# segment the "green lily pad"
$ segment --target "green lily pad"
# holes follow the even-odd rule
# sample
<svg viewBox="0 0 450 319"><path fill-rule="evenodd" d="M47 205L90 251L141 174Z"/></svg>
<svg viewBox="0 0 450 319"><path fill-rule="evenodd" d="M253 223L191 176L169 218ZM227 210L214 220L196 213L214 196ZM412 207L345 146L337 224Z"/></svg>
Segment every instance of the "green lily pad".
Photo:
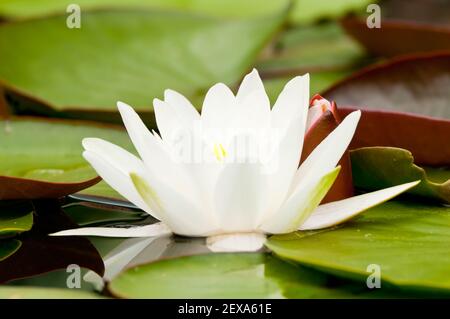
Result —
<svg viewBox="0 0 450 319"><path fill-rule="evenodd" d="M12 255L21 247L21 242L18 240L13 239L9 240L0 240L0 262L4 260Z"/></svg>
<svg viewBox="0 0 450 319"><path fill-rule="evenodd" d="M18 203L14 202L2 201L0 204L0 238L13 236L23 232L28 231L32 228L33 224L33 208L29 202Z"/></svg>
<svg viewBox="0 0 450 319"><path fill-rule="evenodd" d="M334 71L330 71L312 72L310 75L310 92L311 96L317 93L321 92L325 90L338 81L344 78L349 75L353 71L349 70L338 70ZM305 70L294 74L285 76L277 77L272 78L270 77L264 80L265 89L269 97L272 104L274 103L284 87L293 77L299 74L303 74L309 72Z"/></svg>
<svg viewBox="0 0 450 319"><path fill-rule="evenodd" d="M278 259L269 254L257 253L222 254L212 254L198 255L162 260L128 269L110 282L108 289L114 296L129 298L288 298L347 298L381 296L391 296L392 292L384 291L383 293L371 291L365 286L358 286L335 282L331 285L328 276Z"/></svg>
<svg viewBox="0 0 450 319"><path fill-rule="evenodd" d="M0 155L0 177L2 181L0 185L0 199L15 198L43 198L63 196L78 191L95 183L97 174L83 158L81 140L85 137L100 137L119 145L130 151L135 151L126 133L122 130L113 126L97 125L90 123L74 121L60 121L28 118L14 119L7 121L0 121L0 147L2 151ZM102 182L85 192L92 195L105 196L116 194L107 185Z"/></svg>
<svg viewBox="0 0 450 319"><path fill-rule="evenodd" d="M267 14L278 10L284 7L288 4L287 0L278 1L264 0L216 0L212 1L208 0L132 0L125 1L121 0L76 0L82 11L103 8L114 8L119 9L142 8L151 9L153 8L189 12L217 17L228 17L232 18L243 17L252 17ZM0 4L0 16L11 19L34 17L50 14L65 14L69 4L75 3L70 0L41 0L37 2L33 0L3 0Z"/></svg>
<svg viewBox="0 0 450 319"><path fill-rule="evenodd" d="M90 299L103 298L96 294L76 289L43 288L41 287L16 287L0 286L0 299Z"/></svg>
<svg viewBox="0 0 450 319"><path fill-rule="evenodd" d="M380 267L382 284L392 284L403 289L415 289L425 291L433 291L450 292L450 280L448 273L450 266L450 256L448 252L450 241L450 207L429 206L424 204L408 202L392 201L371 209L352 221L345 224L339 228L308 232L298 232L287 235L270 237L266 245L279 256L340 276L353 279L365 284L367 277L372 273L367 271L369 265L375 264Z"/></svg>
<svg viewBox="0 0 450 319"><path fill-rule="evenodd" d="M284 20L285 12L258 19L227 21L175 13L136 11L129 10L124 12L108 11L82 12L82 29L71 29L66 26L66 16L55 16L0 25L0 60L5 62L0 65L0 77L6 84L6 99L16 113L37 113L55 116L86 118L107 121L120 121L116 106L116 101L124 101L134 106L138 112L147 113L143 120L154 124L152 113L152 100L163 95L165 89L170 88L178 91L193 100L203 95L205 90L218 81L231 85L237 82L252 65L256 57ZM41 79L45 73L45 82Z"/></svg>
<svg viewBox="0 0 450 319"><path fill-rule="evenodd" d="M216 0L212 1L208 0L130 0L126 1L120 0L79 0L75 3L79 5L82 11L86 10L110 8L121 9L139 8L150 9L157 9L188 12L215 17L240 18L246 18L264 15L278 10L287 6L289 1L285 0L281 1L265 0ZM290 22L295 23L307 24L323 18L335 18L341 16L350 11L362 11L370 3L375 2L370 0L327 0L323 1L305 0L293 0L294 4L290 14ZM73 1L67 0L41 0L38 2L31 0L3 0L0 4L0 16L9 19L17 19L41 16L51 14L65 14L68 5L73 3Z"/></svg>
<svg viewBox="0 0 450 319"><path fill-rule="evenodd" d="M295 28L284 32L276 43L276 50L272 55L264 59L258 63L258 68L265 76L277 76L289 74L293 76L297 75L298 73L315 72L354 70L359 66L368 62L368 59L364 51L353 39L348 36L336 22L330 22L322 24Z"/></svg>
<svg viewBox="0 0 450 319"><path fill-rule="evenodd" d="M319 19L325 19L336 18L346 14L346 13L354 11L360 12L361 11L365 12L366 7L370 4L376 2L372 0L324 0L320 1L312 0L296 0L294 7L291 13L290 20L294 23L298 23L305 24L313 22Z"/></svg>
<svg viewBox="0 0 450 319"><path fill-rule="evenodd" d="M400 148L384 147L369 147L351 151L351 155L353 178L356 187L368 190L376 190L392 186L417 180L422 180L419 185L408 191L408 193L422 196L450 204L450 169L422 168L414 164L414 158L411 152Z"/></svg>

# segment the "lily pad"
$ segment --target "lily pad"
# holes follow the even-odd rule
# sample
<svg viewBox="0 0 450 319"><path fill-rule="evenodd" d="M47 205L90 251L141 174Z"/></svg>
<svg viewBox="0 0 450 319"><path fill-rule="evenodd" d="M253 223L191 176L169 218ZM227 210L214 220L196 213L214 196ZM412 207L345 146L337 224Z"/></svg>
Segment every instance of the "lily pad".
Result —
<svg viewBox="0 0 450 319"><path fill-rule="evenodd" d="M112 280L108 287L109 291L115 296L129 298L272 298L346 298L376 295L364 286L353 286L346 284L339 284L329 285L329 278L324 275L280 260L268 254L257 253L235 254L217 254L191 255L190 256L163 260L131 268Z"/></svg>
<svg viewBox="0 0 450 319"><path fill-rule="evenodd" d="M450 256L447 251L450 244L449 228L450 222L450 207L429 206L424 204L409 202L392 201L371 209L352 221L338 228L309 232L298 232L287 235L270 237L266 245L279 256L343 277L352 279L365 284L367 278L372 272L367 271L369 265L376 265L380 266L382 284L392 284L403 289L414 289L426 291L433 291L450 292L450 280L448 274L450 267Z"/></svg>
<svg viewBox="0 0 450 319"><path fill-rule="evenodd" d="M244 0L216 0L212 1L208 0L129 0L125 2L122 0L78 0L76 3L80 6L82 10L103 9L107 8L124 9L136 8L145 9L156 9L188 12L215 17L239 18L260 16L268 14L286 7L290 1L286 0ZM365 8L368 4L374 2L369 0L324 0L319 2L312 0L293 0L294 4L290 14L290 23L298 23L307 24L323 18L335 18L343 15L351 11L359 11ZM38 2L31 0L3 0L0 4L0 16L6 19L17 19L41 16L51 14L62 14L66 13L67 5L74 3L69 0L42 0Z"/></svg>
<svg viewBox="0 0 450 319"><path fill-rule="evenodd" d="M350 12L356 11L357 12L364 11L368 4L373 3L373 0L324 0L320 1L312 0L296 0L294 3L294 7L291 14L290 20L295 23L307 24L315 21L319 19L327 19L340 17Z"/></svg>
<svg viewBox="0 0 450 319"><path fill-rule="evenodd" d="M84 189L98 182L97 174L83 158L81 140L85 137L101 137L119 145L133 152L133 148L126 133L117 127L96 125L91 123L63 120L48 120L33 118L14 118L7 121L0 121L1 128L0 133L0 149L2 149L0 156L0 199L34 198L48 198L64 196ZM92 195L114 195L113 191L103 182L86 192Z"/></svg>
<svg viewBox="0 0 450 319"><path fill-rule="evenodd" d="M412 0L408 1L396 0L387 0L380 3L381 11L381 28L368 28L366 21L368 14L362 18L354 17L349 17L343 20L342 24L348 33L364 46L367 50L373 54L383 56L392 56L423 52L445 50L450 49L450 2L438 0Z"/></svg>
<svg viewBox="0 0 450 319"><path fill-rule="evenodd" d="M217 17L228 17L232 18L249 17L253 17L267 14L281 9L287 6L288 0L275 1L267 0L216 0L212 1L208 0L132 0L125 1L121 0L76 0L82 11L96 9L103 9L107 8L124 9L136 8L145 9L159 9L181 11ZM51 14L65 14L68 5L75 3L70 0L42 0L38 2L31 0L3 0L0 4L0 15L7 19L14 19L34 17Z"/></svg>
<svg viewBox="0 0 450 319"><path fill-rule="evenodd" d="M18 240L12 239L8 240L0 240L0 262L4 260L12 255L20 248L21 244L22 243Z"/></svg>
<svg viewBox="0 0 450 319"><path fill-rule="evenodd" d="M231 85L238 81L251 66L261 50L280 26L285 17L285 11L262 18L227 21L185 14L129 10L124 12L108 11L82 12L82 29L69 29L66 24L66 16L55 16L4 24L0 25L0 60L5 62L0 65L0 78L5 82L6 98L15 113L36 113L57 116L85 118L108 121L120 121L116 106L116 101L124 101L134 106L136 110L144 114L143 118L150 124L154 123L152 102L155 97L162 97L165 89L170 88L178 91L193 100L203 95L205 90L218 81ZM39 40L34 34L38 34L47 41ZM45 73L45 82L41 79Z"/></svg>
<svg viewBox="0 0 450 319"><path fill-rule="evenodd" d="M13 236L29 230L33 227L33 208L30 202L2 201L0 203L0 238Z"/></svg>
<svg viewBox="0 0 450 319"><path fill-rule="evenodd" d="M431 168L425 169L414 164L414 158L410 152L402 149L385 147L371 147L369 148L363 148L351 151L351 155L353 178L356 187L368 190L376 190L418 180L422 180L419 185L409 190L408 193L426 197L445 203L450 204L450 169L435 169Z"/></svg>
<svg viewBox="0 0 450 319"><path fill-rule="evenodd" d="M314 72L310 74L310 95L312 96L319 92L323 92L336 82L345 78L351 74L352 70L338 70L334 71L330 71ZM270 72L265 76L264 81L264 85L272 105L274 104L277 98L284 87L293 77L299 74L304 74L310 71L305 70L297 72L297 70L295 75L290 75L291 70L288 70L287 75L283 76L271 77Z"/></svg>
<svg viewBox="0 0 450 319"><path fill-rule="evenodd" d="M26 287L0 286L0 299L93 299L102 298L99 295L85 291L74 289L45 288L39 287Z"/></svg>
<svg viewBox="0 0 450 319"><path fill-rule="evenodd" d="M328 99L336 101L340 112L345 116L356 109L362 109L362 116L355 135L351 145L351 149L374 146L388 146L402 148L411 151L418 164L433 166L443 166L450 165L450 148L447 140L450 135L450 92L447 85L450 80L450 53L434 53L430 54L396 58L364 69L339 82L324 92L323 96Z"/></svg>
<svg viewBox="0 0 450 319"><path fill-rule="evenodd" d="M273 53L259 62L257 66L263 76L267 77L284 76L295 76L301 73L312 72L314 76L316 72L345 71L350 71L367 62L367 58L362 48L351 38L345 33L337 23L332 22L322 24L309 26L299 27L285 31L280 37L275 44L275 48ZM316 91L312 93L317 93L320 91Z"/></svg>

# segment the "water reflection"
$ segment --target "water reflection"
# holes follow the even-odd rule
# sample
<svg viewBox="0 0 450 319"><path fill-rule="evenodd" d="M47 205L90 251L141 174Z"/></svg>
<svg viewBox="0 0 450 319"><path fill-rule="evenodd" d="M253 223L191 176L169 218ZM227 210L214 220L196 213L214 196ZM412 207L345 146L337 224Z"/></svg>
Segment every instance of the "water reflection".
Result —
<svg viewBox="0 0 450 319"><path fill-rule="evenodd" d="M23 213L33 212L34 222L31 230L20 234L11 234L12 238L4 238L0 240L0 283L10 283L19 284L31 281L20 279L33 278L33 285L42 281L42 285L47 286L47 281L54 277L63 281L67 276L66 269L68 265L77 264L82 268L89 269L83 279L88 283L92 283L99 291L103 286L105 281L109 281L124 269L164 258L171 258L188 255L208 253L209 251L203 238L194 239L175 236L165 236L157 238L137 238L127 239L105 238L63 237L51 237L47 234L66 229L71 229L77 226L117 226L123 224L141 225L156 222L146 214L131 208L110 206L106 204L98 204L84 201L80 202L61 200L40 200L36 201L25 201L3 202L0 206L0 213L5 215L13 210ZM42 275L52 271L55 275ZM56 285L64 286L65 282Z"/></svg>
<svg viewBox="0 0 450 319"><path fill-rule="evenodd" d="M67 237L50 237L46 235L49 233L70 228L76 227L76 224L68 218L61 209L59 201L55 200L46 200L44 201L33 201L31 205L34 213L34 222L31 230L18 235L14 239L21 242L21 246L12 254L0 262L0 283L3 283L22 278L29 277L59 269L66 269L69 264L76 264L82 267L90 269L100 274L104 274L104 267L100 254L87 238Z"/></svg>
<svg viewBox="0 0 450 319"><path fill-rule="evenodd" d="M33 210L34 222L31 230L10 238L0 239L0 283L54 287L65 287L67 276L66 269L69 264L76 264L87 270L82 283L82 289L94 289L104 291L105 284L127 269L136 266L183 256L205 256L205 260L220 259L220 254L210 254L204 238L190 238L168 235L156 238L144 238L120 239L116 238L50 237L46 234L66 229L73 229L77 224L109 226L124 224L147 224L155 221L138 211L124 207L117 208L104 206L96 206L91 203L67 203L57 200L42 200L30 202L20 202L21 209L27 208ZM199 294L210 293L209 286L212 281L217 281L217 293L221 295L230 284L225 278L236 280L232 293L237 293L254 282L256 288L250 291L259 296L269 284L275 288L269 291L267 296L279 296L295 298L376 297L433 297L429 293L409 292L388 289L369 291L364 283L344 280L276 258L268 252L248 255L250 259L256 258L258 262L229 272L215 272L209 263L205 265L210 279L205 278L205 271L183 275L183 267L167 269L191 279L193 284L182 289L188 296L197 290ZM163 281L158 271L154 273L158 280L143 283L148 286L154 282L164 283L166 279L176 287L176 277L166 276ZM245 264L244 255L229 254L230 258L236 258L237 264L241 263ZM12 206L0 205L0 215ZM161 291L156 291L157 297L161 297Z"/></svg>

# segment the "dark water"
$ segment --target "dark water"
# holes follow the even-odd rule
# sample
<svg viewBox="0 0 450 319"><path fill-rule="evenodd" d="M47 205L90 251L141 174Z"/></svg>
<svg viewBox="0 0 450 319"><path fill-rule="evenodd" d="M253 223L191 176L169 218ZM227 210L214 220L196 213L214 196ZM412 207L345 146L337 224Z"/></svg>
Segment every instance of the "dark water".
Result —
<svg viewBox="0 0 450 319"><path fill-rule="evenodd" d="M141 225L156 222L145 213L132 209L86 203L72 203L68 204L62 200L40 200L38 201L19 201L1 202L0 207L0 214L5 214L11 212L18 215L32 211L34 215L34 222L31 230L20 234L0 238L0 245L5 247L18 241L22 244L20 248L9 256L0 261L0 284L17 285L26 285L65 288L69 265L77 265L85 272L91 271L98 274L97 283L102 276L113 277L105 269L104 259L126 251L123 264L123 268L154 261L163 258L171 258L186 255L199 254L208 252L204 239L191 239L180 237L167 236L158 238L137 238L125 239L121 238L83 237L52 237L47 234L75 227ZM95 288L83 280L83 288L89 290Z"/></svg>

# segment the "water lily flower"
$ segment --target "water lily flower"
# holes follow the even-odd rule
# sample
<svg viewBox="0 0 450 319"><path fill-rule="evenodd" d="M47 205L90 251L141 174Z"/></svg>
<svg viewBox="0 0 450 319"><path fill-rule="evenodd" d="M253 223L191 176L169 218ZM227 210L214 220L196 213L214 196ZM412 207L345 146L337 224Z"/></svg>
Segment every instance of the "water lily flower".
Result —
<svg viewBox="0 0 450 319"><path fill-rule="evenodd" d="M53 235L81 235L127 237L149 237L172 233L184 236L205 237L211 251L253 251L262 248L267 235L324 228L336 225L415 186L418 182L408 183L318 206L338 176L340 167L336 166L350 143L360 118L360 110L351 113L316 147L299 167L299 163L308 120L312 122L323 109L323 104L309 110L309 75L298 76L287 83L272 109L258 72L254 70L243 79L236 96L224 83L215 84L207 93L200 114L184 96L172 90L165 90L164 101L155 98L153 105L160 135L147 129L131 106L118 102L118 108L126 128L140 158L109 142L96 138L83 139L84 157L108 184L131 202L157 219L162 223L126 228L94 227L62 231Z"/></svg>

